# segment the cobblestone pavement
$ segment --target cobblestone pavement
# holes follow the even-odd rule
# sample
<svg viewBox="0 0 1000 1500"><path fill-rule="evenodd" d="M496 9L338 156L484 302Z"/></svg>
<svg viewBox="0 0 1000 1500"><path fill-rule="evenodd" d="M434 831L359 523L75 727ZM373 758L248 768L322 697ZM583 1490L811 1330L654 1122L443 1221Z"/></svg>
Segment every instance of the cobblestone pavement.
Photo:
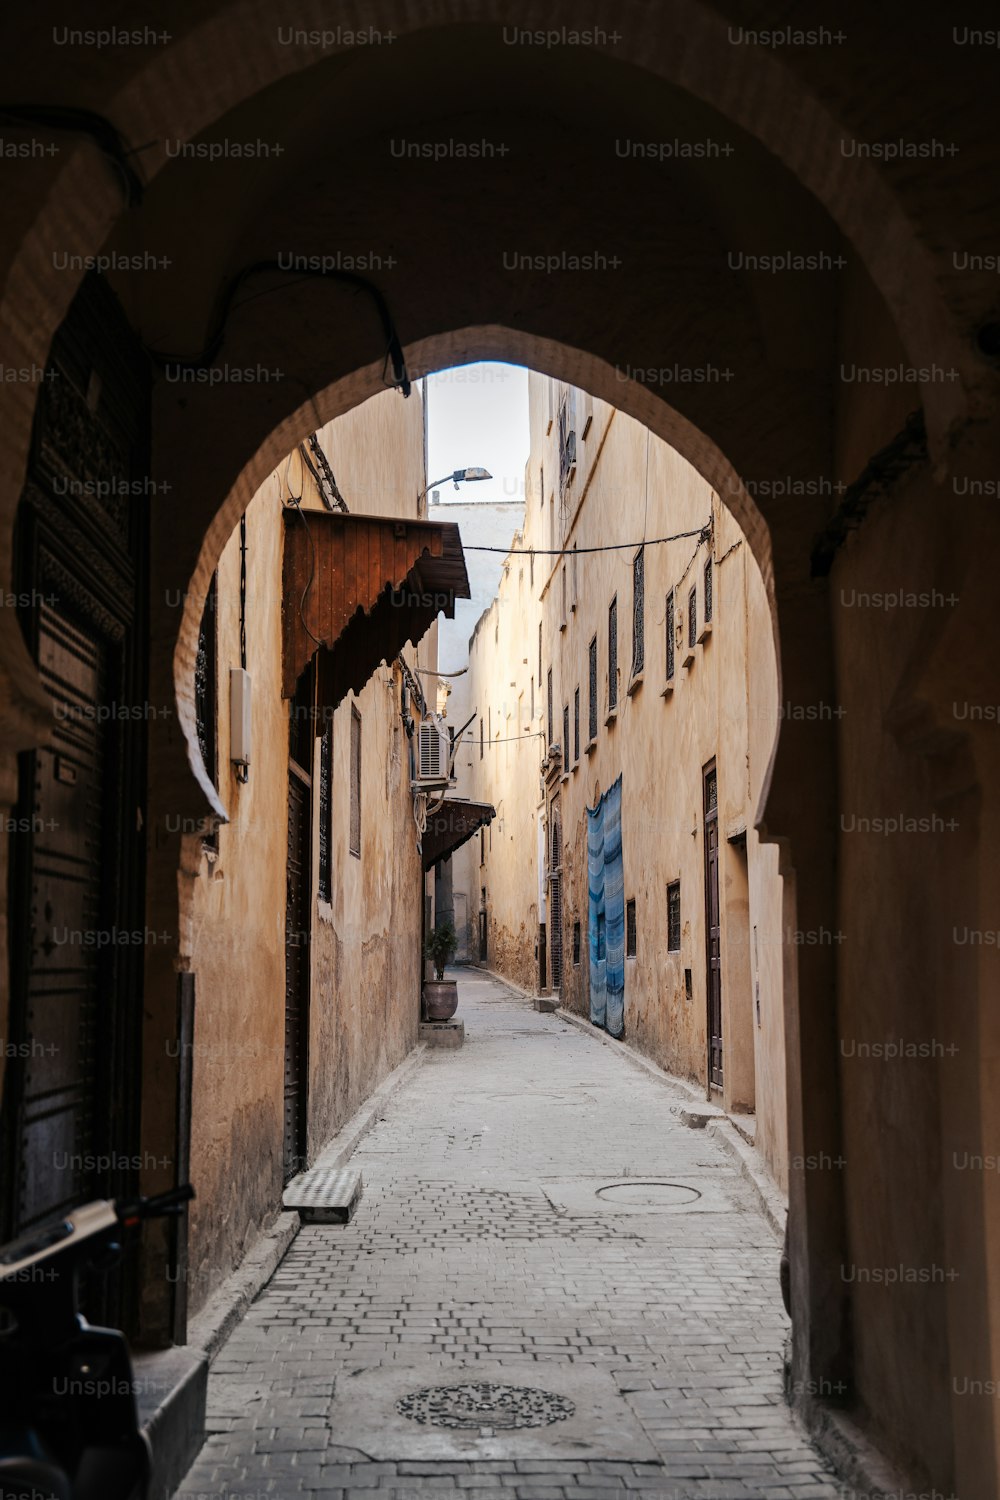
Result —
<svg viewBox="0 0 1000 1500"><path fill-rule="evenodd" d="M271 1500L275 1497L480 1497L484 1500L630 1500L631 1496L678 1500L827 1500L840 1490L782 1399L782 1349L787 1330L778 1284L779 1246L735 1164L717 1142L677 1120L678 1093L558 1015L540 1015L501 984L474 972L461 978L460 1009L468 1036L462 1050L431 1050L352 1158L364 1177L364 1197L349 1227L304 1227L274 1277L218 1356L209 1379L209 1439L178 1493L179 1499ZM380 1381L416 1390L510 1367L521 1387L526 1363L547 1388L575 1402L587 1381L607 1384L602 1416L569 1453L558 1423L500 1434L488 1457L416 1457L413 1444L455 1436L377 1408ZM638 1185L649 1178L678 1182L679 1206L652 1211L640 1201L657 1193Z"/></svg>

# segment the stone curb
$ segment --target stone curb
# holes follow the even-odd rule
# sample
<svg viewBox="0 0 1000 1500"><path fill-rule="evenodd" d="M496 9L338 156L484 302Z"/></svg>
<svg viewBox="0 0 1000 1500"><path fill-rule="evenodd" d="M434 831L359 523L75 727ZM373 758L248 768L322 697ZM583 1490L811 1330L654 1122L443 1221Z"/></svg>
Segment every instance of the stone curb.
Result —
<svg viewBox="0 0 1000 1500"><path fill-rule="evenodd" d="M301 1227L299 1214L293 1210L279 1213L270 1227L264 1231L235 1271L224 1281L197 1315L189 1321L187 1347L202 1351L212 1363L249 1307L273 1276ZM375 1124L388 1101L407 1081L422 1061L427 1046L419 1043L375 1090L317 1156L314 1166L336 1171L344 1166L362 1139Z"/></svg>

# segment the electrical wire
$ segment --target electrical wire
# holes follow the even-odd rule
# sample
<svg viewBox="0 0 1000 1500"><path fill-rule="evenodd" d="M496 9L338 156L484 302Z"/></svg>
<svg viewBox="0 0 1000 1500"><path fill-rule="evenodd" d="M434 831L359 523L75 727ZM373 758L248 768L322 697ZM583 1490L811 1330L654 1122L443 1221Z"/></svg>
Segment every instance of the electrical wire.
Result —
<svg viewBox="0 0 1000 1500"><path fill-rule="evenodd" d="M243 285L254 277L265 274L294 275L297 280L319 279L349 285L368 296L375 305L386 341L386 350L383 368L383 383L394 385L408 398L412 388L400 339L383 294L374 283L354 272L320 268L297 271L284 267L275 258L251 263L234 274L225 285L218 301L218 312L203 349L195 356L176 355L144 345L146 352L153 361L162 366L173 365L188 369L205 369L211 366L223 345L226 327L237 293ZM393 372L393 382L385 381L385 372L391 362Z"/></svg>
<svg viewBox="0 0 1000 1500"><path fill-rule="evenodd" d="M636 551L641 547L657 545L697 536L700 543L708 539L711 533L712 523L710 519L703 527L666 536L637 541L578 548L573 549L578 556L624 550ZM568 556L567 549L507 548L463 543L463 551L497 553L513 556Z"/></svg>
<svg viewBox="0 0 1000 1500"><path fill-rule="evenodd" d="M44 129L87 135L119 175L127 207L137 207L142 201L144 186L129 159L135 152L126 148L125 142L116 127L104 116L85 108L55 105L12 104L0 106L0 120L8 121L16 127L35 125Z"/></svg>

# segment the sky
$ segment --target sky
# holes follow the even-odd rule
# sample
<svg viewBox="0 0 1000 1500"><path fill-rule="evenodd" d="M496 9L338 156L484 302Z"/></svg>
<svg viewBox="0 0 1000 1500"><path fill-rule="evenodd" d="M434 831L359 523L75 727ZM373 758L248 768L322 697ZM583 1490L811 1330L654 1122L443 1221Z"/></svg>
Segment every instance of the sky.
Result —
<svg viewBox="0 0 1000 1500"><path fill-rule="evenodd" d="M483 363L452 368L428 377L428 480L432 481L457 468L484 466L494 477L492 481L462 484L457 492L451 483L440 487L441 503L523 500L524 468L529 452L527 369L499 363Z"/></svg>

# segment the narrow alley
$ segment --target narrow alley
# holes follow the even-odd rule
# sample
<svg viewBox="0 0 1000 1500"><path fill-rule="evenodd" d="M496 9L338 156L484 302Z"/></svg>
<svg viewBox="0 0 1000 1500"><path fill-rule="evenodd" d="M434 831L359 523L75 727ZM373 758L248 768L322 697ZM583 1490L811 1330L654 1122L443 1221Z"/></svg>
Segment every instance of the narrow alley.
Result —
<svg viewBox="0 0 1000 1500"><path fill-rule="evenodd" d="M513 1495L518 1500L594 1500L626 1493L672 1500L820 1500L839 1492L782 1398L782 1348L788 1327L777 1282L780 1245L735 1157L707 1132L684 1126L679 1111L690 1101L666 1078L559 1014L537 1014L523 997L482 972L458 970L466 1043L460 1050L428 1050L349 1161L365 1183L357 1215L347 1227L303 1226L277 1272L219 1354L209 1377L208 1438L177 1499L299 1496ZM463 1388L434 1402L428 1390Z"/></svg>

